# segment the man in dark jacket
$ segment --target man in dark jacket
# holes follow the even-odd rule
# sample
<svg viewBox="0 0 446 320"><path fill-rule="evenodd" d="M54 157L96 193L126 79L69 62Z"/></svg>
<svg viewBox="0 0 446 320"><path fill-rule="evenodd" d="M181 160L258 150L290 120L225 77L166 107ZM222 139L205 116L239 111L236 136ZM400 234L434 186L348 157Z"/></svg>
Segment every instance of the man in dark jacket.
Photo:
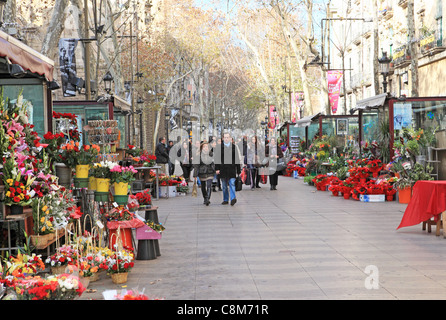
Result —
<svg viewBox="0 0 446 320"><path fill-rule="evenodd" d="M156 163L161 166L161 172L166 174L168 175L169 173L167 165L169 156L165 143L166 142L166 138L165 137L161 137L160 139L159 137L159 142L156 147L155 152L156 159Z"/></svg>
<svg viewBox="0 0 446 320"><path fill-rule="evenodd" d="M240 160L239 155L239 151L236 147L232 142L231 134L225 132L223 138L223 142L221 145L221 151L219 155L214 154L216 173L220 175L221 182L223 191L223 200L222 204L228 204L230 199L231 206L237 202L236 195L235 181L237 176L241 173Z"/></svg>

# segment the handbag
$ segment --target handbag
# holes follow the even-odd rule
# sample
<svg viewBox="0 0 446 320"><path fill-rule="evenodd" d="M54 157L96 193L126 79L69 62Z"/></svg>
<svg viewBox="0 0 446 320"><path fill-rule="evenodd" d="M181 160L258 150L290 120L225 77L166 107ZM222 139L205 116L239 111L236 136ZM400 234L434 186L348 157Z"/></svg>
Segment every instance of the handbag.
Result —
<svg viewBox="0 0 446 320"><path fill-rule="evenodd" d="M251 181L252 177L251 178L252 172L252 170L247 169L247 174L246 178L244 182L245 185L251 185Z"/></svg>
<svg viewBox="0 0 446 320"><path fill-rule="evenodd" d="M237 176L235 182L236 191L240 191L242 190L242 186L243 184L241 179L240 176Z"/></svg>
<svg viewBox="0 0 446 320"><path fill-rule="evenodd" d="M243 183L245 183L248 173L247 175L247 169L245 168L243 168L241 173L240 176Z"/></svg>
<svg viewBox="0 0 446 320"><path fill-rule="evenodd" d="M260 180L260 181L262 184L266 184L268 179L268 169L266 168L260 168L259 174Z"/></svg>
<svg viewBox="0 0 446 320"><path fill-rule="evenodd" d="M287 167L287 165L284 157L277 159L276 171L282 171L286 169Z"/></svg>

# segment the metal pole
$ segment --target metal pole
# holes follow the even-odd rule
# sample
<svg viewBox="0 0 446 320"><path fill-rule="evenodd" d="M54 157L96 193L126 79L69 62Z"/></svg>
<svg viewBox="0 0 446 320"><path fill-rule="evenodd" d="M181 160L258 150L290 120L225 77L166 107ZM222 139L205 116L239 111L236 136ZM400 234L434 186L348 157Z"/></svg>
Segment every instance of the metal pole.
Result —
<svg viewBox="0 0 446 320"><path fill-rule="evenodd" d="M90 43L91 42L87 41L84 43L85 55L85 84L86 98L87 100L91 100L91 94L90 73ZM89 34L88 13L88 0L84 0L84 20L85 38L89 39Z"/></svg>

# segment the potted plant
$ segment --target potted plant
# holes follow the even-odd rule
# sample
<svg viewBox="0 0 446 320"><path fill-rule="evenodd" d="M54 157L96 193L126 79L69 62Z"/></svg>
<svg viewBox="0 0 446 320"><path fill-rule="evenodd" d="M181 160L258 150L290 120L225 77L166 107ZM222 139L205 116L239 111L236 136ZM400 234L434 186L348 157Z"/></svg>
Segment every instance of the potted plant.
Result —
<svg viewBox="0 0 446 320"><path fill-rule="evenodd" d="M140 208L144 209L145 208L150 208L151 204L151 197L150 190L146 189L145 191L139 192L135 194L135 198L136 198L139 204Z"/></svg>
<svg viewBox="0 0 446 320"><path fill-rule="evenodd" d="M114 183L115 191L115 195L127 195L128 188L128 184L136 179L134 176L138 171L132 166L127 167L118 165L116 165L110 169L110 183Z"/></svg>

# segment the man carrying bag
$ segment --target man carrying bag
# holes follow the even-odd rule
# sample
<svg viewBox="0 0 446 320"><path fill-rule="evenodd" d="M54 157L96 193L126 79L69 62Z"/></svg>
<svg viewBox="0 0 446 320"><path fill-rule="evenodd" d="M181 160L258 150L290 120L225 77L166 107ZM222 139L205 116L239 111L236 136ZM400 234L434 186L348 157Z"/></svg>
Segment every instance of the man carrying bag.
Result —
<svg viewBox="0 0 446 320"><path fill-rule="evenodd" d="M223 142L219 151L221 151L220 154L214 154L216 173L220 175L222 186L223 196L223 200L222 204L225 205L229 203L229 199L232 207L237 201L236 196L236 178L239 177L241 183L240 175L241 171L239 152L236 147L232 142L231 136L227 131L223 137Z"/></svg>

